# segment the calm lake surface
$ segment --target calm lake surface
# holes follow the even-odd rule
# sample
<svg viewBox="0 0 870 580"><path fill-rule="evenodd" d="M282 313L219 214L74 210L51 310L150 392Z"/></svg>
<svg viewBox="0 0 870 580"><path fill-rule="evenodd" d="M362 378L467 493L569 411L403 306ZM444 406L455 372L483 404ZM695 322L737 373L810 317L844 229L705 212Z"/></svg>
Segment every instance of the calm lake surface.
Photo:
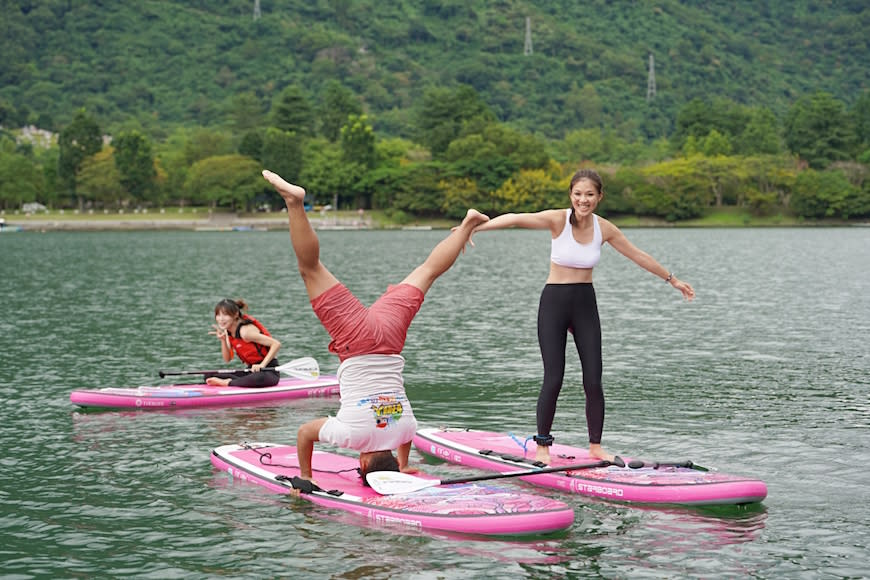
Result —
<svg viewBox="0 0 870 580"><path fill-rule="evenodd" d="M0 574L3 578L106 577L162 578L663 578L853 578L870 576L870 227L831 229L630 229L629 238L695 287L698 299L686 304L673 289L606 246L595 279L604 334L604 380L607 403L604 444L611 452L662 460L684 459L765 480L770 496L760 505L711 509L655 508L609 503L545 490L575 507L575 524L564 533L524 539L468 539L390 529L228 479L212 469L208 455L215 446L248 440L293 444L299 424L337 409L337 398L248 407L168 412L80 412L68 399L74 388L160 384L159 369L224 367L210 329L214 304L223 297L241 297L284 345L280 359L314 355L324 372L334 372L339 361L326 350L328 339L310 309L285 232L165 232L25 233L0 235L2 448L0 536ZM537 303L547 270L549 239L544 232L502 231L476 235L475 244L431 290L409 333L405 382L422 426L463 426L532 435L541 370L535 327ZM322 260L367 304L419 263L446 231L323 231ZM579 363L571 353L553 431L559 441L585 446L586 430ZM430 463L424 469L445 478L471 474L466 468Z"/></svg>

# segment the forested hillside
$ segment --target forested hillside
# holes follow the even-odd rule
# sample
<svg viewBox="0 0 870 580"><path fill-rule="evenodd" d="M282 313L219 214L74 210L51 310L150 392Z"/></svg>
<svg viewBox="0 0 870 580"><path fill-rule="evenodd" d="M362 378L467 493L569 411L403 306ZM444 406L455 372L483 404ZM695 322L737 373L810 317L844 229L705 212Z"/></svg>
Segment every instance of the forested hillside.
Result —
<svg viewBox="0 0 870 580"><path fill-rule="evenodd" d="M570 175L579 166L595 166L604 173L608 194L602 212L686 221L722 207L775 219L862 219L870 216L870 11L867 1L684 1L360 0L144 0L136 2L57 0L0 0L0 214L34 200L53 208L89 212L190 205L236 210L280 206L280 201L258 174L264 166L306 186L314 202L389 211L397 222L415 216L462 216L470 206L492 213L539 210L564 204Z"/></svg>
<svg viewBox="0 0 870 580"><path fill-rule="evenodd" d="M864 1L779 1L731 0L724 2L666 0L634 2L547 0L542 2L518 0L260 0L261 18L254 20L254 0L144 0L133 2L66 0L0 0L0 125L31 124L55 131L70 122L76 110L84 106L110 132L133 118L156 134L171 124L214 126L230 122L236 94L254 92L264 111L285 86L297 84L316 100L331 80L338 80L359 98L379 134L412 137L412 114L426 88L463 83L474 87L500 120L523 130L555 139L582 127L610 127L624 136L652 138L670 133L679 108L694 98L723 97L744 105L764 106L780 116L803 94L825 90L849 105L870 85L870 6ZM656 97L647 103L648 54L655 56ZM531 23L531 54L525 54L525 18Z"/></svg>

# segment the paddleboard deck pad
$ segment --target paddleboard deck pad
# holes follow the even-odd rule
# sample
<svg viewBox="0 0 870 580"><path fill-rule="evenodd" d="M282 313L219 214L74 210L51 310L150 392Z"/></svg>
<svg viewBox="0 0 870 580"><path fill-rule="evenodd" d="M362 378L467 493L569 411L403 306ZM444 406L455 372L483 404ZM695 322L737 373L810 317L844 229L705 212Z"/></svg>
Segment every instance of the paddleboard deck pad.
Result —
<svg viewBox="0 0 870 580"><path fill-rule="evenodd" d="M560 472L545 473L521 477L525 482L606 500L652 504L707 505L732 505L760 502L767 496L767 489L764 481L705 469L688 462L661 463L623 458L625 467L611 466ZM507 434L466 429L426 428L418 431L412 443L423 454L451 463L500 472L504 472L594 463L600 460L589 455L586 449L554 443L550 450L550 466L535 463L535 444L530 441L525 452L524 442Z"/></svg>
<svg viewBox="0 0 870 580"><path fill-rule="evenodd" d="M80 407L101 408L164 409L251 404L266 401L314 397L330 397L339 395L339 383L336 375L321 375L317 378L307 379L283 377L276 386L258 388L209 386L205 384L181 384L158 386L144 386L127 388L117 387L75 390L70 395L70 401Z"/></svg>
<svg viewBox="0 0 870 580"><path fill-rule="evenodd" d="M314 489L307 488L309 482L300 479L296 447L266 443L245 443L237 445L227 445L212 449L211 460L213 465L236 479L260 485L274 492L287 494L299 488L300 497L323 507L350 512L386 526L410 527L416 530L448 532L476 535L521 535L554 532L570 527L574 519L573 509L561 501L505 486L473 484L460 484L437 486L403 494L381 495L363 484L358 472L359 458L316 450L311 459L316 485Z"/></svg>

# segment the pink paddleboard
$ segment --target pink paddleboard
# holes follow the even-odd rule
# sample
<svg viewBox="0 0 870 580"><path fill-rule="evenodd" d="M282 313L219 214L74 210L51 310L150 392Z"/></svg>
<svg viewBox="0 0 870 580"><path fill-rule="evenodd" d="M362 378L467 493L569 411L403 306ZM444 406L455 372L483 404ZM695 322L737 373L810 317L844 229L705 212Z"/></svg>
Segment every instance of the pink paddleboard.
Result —
<svg viewBox="0 0 870 580"><path fill-rule="evenodd" d="M347 511L382 525L406 527L424 531L455 532L476 535L518 535L546 533L565 529L572 525L574 518L573 509L561 501L502 485L460 484L439 486L402 494L382 495L363 485L356 469L359 465L358 458L315 450L312 460L314 477L320 490L307 491L299 496L323 507ZM288 494L295 488L292 478L299 475L296 447L261 443L219 446L211 452L211 461L215 467L229 474L232 478L260 485L274 492Z"/></svg>
<svg viewBox="0 0 870 580"><path fill-rule="evenodd" d="M680 467L662 464L656 467L656 462L625 459L626 467L611 466L560 472L554 472L521 477L530 483L607 500L655 504L706 505L743 504L762 501L768 493L764 481L695 467ZM523 443L506 434L466 429L445 429L427 428L418 431L412 443L422 453L451 463L500 472L534 469L539 466L534 465L535 444L530 441L524 454ZM590 457L585 449L555 443L550 449L551 467L596 463L597 459Z"/></svg>
<svg viewBox="0 0 870 580"><path fill-rule="evenodd" d="M105 408L163 409L204 407L209 406L243 405L267 401L313 397L324 397L337 396L339 392L339 384L336 375L321 375L314 379L282 378L276 386L262 388L216 387L203 384L183 384L159 386L144 386L128 388L110 387L95 389L74 390L69 397L71 402L82 407Z"/></svg>

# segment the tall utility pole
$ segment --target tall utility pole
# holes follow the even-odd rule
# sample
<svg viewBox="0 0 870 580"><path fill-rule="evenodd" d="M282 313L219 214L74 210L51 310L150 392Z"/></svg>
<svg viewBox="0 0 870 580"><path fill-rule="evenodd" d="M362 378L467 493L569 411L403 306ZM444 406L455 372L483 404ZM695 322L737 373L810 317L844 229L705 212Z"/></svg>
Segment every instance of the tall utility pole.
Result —
<svg viewBox="0 0 870 580"><path fill-rule="evenodd" d="M261 19L260 0L255 0L254 5L253 16L253 20L255 21Z"/></svg>
<svg viewBox="0 0 870 580"><path fill-rule="evenodd" d="M524 55L528 56L529 55L533 54L533 50L531 34L531 30L530 17L526 17L525 22L525 38Z"/></svg>
<svg viewBox="0 0 870 580"><path fill-rule="evenodd" d="M647 97L647 101L651 101L655 97L656 93L655 71L654 66L654 58L652 53L650 51L649 56L649 69L648 78Z"/></svg>

